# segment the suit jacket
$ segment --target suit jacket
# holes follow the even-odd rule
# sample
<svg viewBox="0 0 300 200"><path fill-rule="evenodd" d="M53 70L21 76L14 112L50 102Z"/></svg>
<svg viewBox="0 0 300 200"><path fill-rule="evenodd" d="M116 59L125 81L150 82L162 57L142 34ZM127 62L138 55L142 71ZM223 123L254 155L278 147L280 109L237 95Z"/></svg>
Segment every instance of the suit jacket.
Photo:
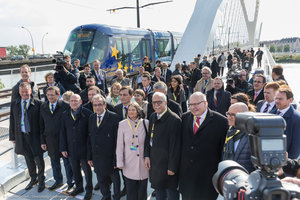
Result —
<svg viewBox="0 0 300 200"><path fill-rule="evenodd" d="M122 120L124 119L128 117L126 115L125 118L124 117L125 112L124 114L123 112L123 104L122 103L117 105L114 107L114 112L119 115Z"/></svg>
<svg viewBox="0 0 300 200"><path fill-rule="evenodd" d="M199 80L200 80L202 76L201 71L197 68L195 68L195 69L191 71L190 86L192 88L194 88L196 85L198 81Z"/></svg>
<svg viewBox="0 0 300 200"><path fill-rule="evenodd" d="M116 165L116 161L115 157L118 126L120 119L120 117L116 114L107 110L106 111L99 127L97 127L97 114L93 113L89 118L88 129L89 138L88 139L88 149L87 156L88 160L92 160L94 165L95 172L101 176L108 176L113 172Z"/></svg>
<svg viewBox="0 0 300 200"><path fill-rule="evenodd" d="M297 110L296 111L292 105L291 105L287 112L283 115L283 117L286 122L286 128L284 132L287 138L287 147L288 157L292 159L297 159L300 154L300 114Z"/></svg>
<svg viewBox="0 0 300 200"><path fill-rule="evenodd" d="M165 80L167 84L171 82L170 81L172 75L172 71L171 70L167 68L166 70L166 74L164 77L163 72L164 69L161 68L161 77Z"/></svg>
<svg viewBox="0 0 300 200"><path fill-rule="evenodd" d="M54 87L55 86L58 87L60 90L60 94L61 96L64 92L65 93L66 90L65 89L62 85L61 83L55 83ZM51 87L47 84L46 85L43 89L43 93L44 95L45 101L48 101L46 94L46 92L47 88Z"/></svg>
<svg viewBox="0 0 300 200"><path fill-rule="evenodd" d="M16 142L15 149L15 153L18 154L25 155L29 149L33 155L36 156L43 153L41 148L40 137L40 126L39 122L40 114L40 109L41 101L36 99L31 98L27 112L28 114L28 118L30 126L30 134L26 135L21 132L21 119L22 115L21 106L21 96L11 103L10 118L9 135L9 139L10 141L14 141ZM30 143L30 147L26 146L28 142ZM25 138L27 142L24 141Z"/></svg>
<svg viewBox="0 0 300 200"><path fill-rule="evenodd" d="M181 105L176 102L172 100L167 97L167 105L170 110L176 114L181 118L183 112L182 111ZM152 101L152 96L148 98L148 104L147 108L148 106L147 113L147 118L150 119L150 115L155 112L154 111Z"/></svg>
<svg viewBox="0 0 300 200"><path fill-rule="evenodd" d="M19 90L19 86L21 82L24 82L21 80L19 81L18 81L16 85L13 86L12 91L11 99L11 103L15 100L19 98L20 98ZM41 99L41 96L38 88L36 84L32 81L30 83L32 91L31 98L40 99Z"/></svg>
<svg viewBox="0 0 300 200"><path fill-rule="evenodd" d="M100 69L100 74L101 80L100 80L95 71L96 70L92 70L91 72L94 77L95 75L96 85L96 86L107 94L109 93L107 85L106 72Z"/></svg>
<svg viewBox="0 0 300 200"><path fill-rule="evenodd" d="M261 100L257 102L256 107L256 112L260 112L260 111L262 107L266 101L265 100ZM274 105L270 111L269 113L276 113L276 109L277 110L275 103Z"/></svg>
<svg viewBox="0 0 300 200"><path fill-rule="evenodd" d="M135 91L136 89L140 89L144 86L142 86L142 82L138 83L138 78L143 76L139 75L141 74L138 74L134 76L132 80L132 87Z"/></svg>
<svg viewBox="0 0 300 200"><path fill-rule="evenodd" d="M167 108L167 112L159 119L157 119L157 114L153 113L150 118L149 127L150 129L146 135L144 155L145 157L149 157L151 162L150 177L151 187L155 189L165 189L171 187L177 187L178 183L178 171L180 156L180 141L181 119L174 113ZM176 174L172 176L167 176L167 170L170 170ZM153 131L153 138L152 147L150 144L150 136ZM151 129L154 123L154 128L152 131Z"/></svg>
<svg viewBox="0 0 300 200"><path fill-rule="evenodd" d="M214 102L214 93L215 89L213 87L213 89L207 92L207 96L208 106L210 109L218 112L225 116L231 104L230 102L231 98L231 93L227 91L223 91L225 90L222 88L218 91L217 96L217 107L215 107Z"/></svg>
<svg viewBox="0 0 300 200"><path fill-rule="evenodd" d="M253 101L255 93L254 89L252 89L248 92L247 93L250 97L250 102L255 105L259 102L257 101L264 100L264 89L261 90L261 91L254 101Z"/></svg>
<svg viewBox="0 0 300 200"><path fill-rule="evenodd" d="M212 177L217 170L219 161L220 162L224 143L228 128L228 121L224 116L214 111L208 109L206 117L195 134L193 132L193 126L194 116L190 111L182 115L182 139L180 168L179 181L179 190L187 199L208 200L215 200L218 195L213 186L212 181Z"/></svg>
<svg viewBox="0 0 300 200"><path fill-rule="evenodd" d="M84 90L86 87L86 77L84 73L81 73L79 77L79 83L81 90ZM89 76L93 74L91 73L89 74L87 75Z"/></svg>
<svg viewBox="0 0 300 200"><path fill-rule="evenodd" d="M47 146L48 154L52 159L56 159L61 157L62 156L60 151L59 150L59 144L60 132L62 120L62 115L65 110L69 108L69 104L65 102L62 100L58 100L54 111L52 115L49 106L49 101L45 102L41 105L40 112L40 134L41 144L46 144Z"/></svg>
<svg viewBox="0 0 300 200"><path fill-rule="evenodd" d="M71 114L71 108L67 109L63 114L62 118L62 122L60 136L60 150L61 152L66 151L68 152L68 156L75 160L86 160L87 158L87 149L88 131L88 127L89 117L92 113L91 111L81 106L80 105L78 112L75 117L75 121L72 117Z"/></svg>
<svg viewBox="0 0 300 200"><path fill-rule="evenodd" d="M124 78L120 81L118 78L114 78L111 82L111 85L115 83L115 82L119 82L122 86L130 86L130 79L126 78Z"/></svg>
<svg viewBox="0 0 300 200"><path fill-rule="evenodd" d="M160 81L165 82L165 80L161 75L160 80L158 80L158 78L154 75L152 79L150 80L155 83L159 81Z"/></svg>

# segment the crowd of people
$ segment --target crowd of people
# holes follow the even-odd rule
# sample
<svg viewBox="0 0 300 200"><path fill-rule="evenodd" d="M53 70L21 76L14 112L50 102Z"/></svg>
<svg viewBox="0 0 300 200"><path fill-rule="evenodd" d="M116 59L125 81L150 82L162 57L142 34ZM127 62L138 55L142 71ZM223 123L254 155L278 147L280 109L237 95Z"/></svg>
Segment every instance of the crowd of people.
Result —
<svg viewBox="0 0 300 200"><path fill-rule="evenodd" d="M261 67L262 51L236 49L232 54L228 51L226 57L223 51L218 57L197 56L190 64L177 63L173 72L169 69L168 63L157 60L154 67L145 56L143 66L139 67L138 73L131 79L127 78L125 70L117 69L115 78L108 82L104 69L100 69L101 63L97 59L91 64L79 65L80 61L76 59L76 64L72 66L70 56L63 57L67 64L55 68L55 73L50 72L45 75L46 85L43 89L44 101L36 85L30 78L31 72L29 65L20 66L21 80L12 88L9 140L15 143L15 153L24 155L31 180L25 189L28 190L38 183L38 193L45 189L45 167L43 153L47 151L50 158L55 183L49 189L54 190L64 185L60 161L63 160L68 185L67 194L75 196L85 191L84 199L92 199L93 189L100 189L104 200L113 199L117 200L126 194L128 200L147 200L148 178L158 200L178 200L181 193L183 200L216 199L218 195L212 184L212 176L217 171L218 163L223 160L234 160L250 172L256 169L251 162L250 144L247 133L236 129L235 118L237 113L246 112L257 112L278 114L285 119L287 126L284 132L287 138L287 153L291 166L299 165L300 145L300 115L293 101L293 94L284 78L282 65L275 65L272 70L272 81L268 82ZM283 174L296 175L296 170L291 172L290 168L283 168ZM257 57L257 70L252 75L253 59ZM227 66L228 69L226 87L222 77ZM84 188L83 182L82 169L87 183ZM96 174L97 180L92 179L93 170ZM121 180L124 180L124 187L121 191ZM113 195L110 189L113 184Z"/></svg>

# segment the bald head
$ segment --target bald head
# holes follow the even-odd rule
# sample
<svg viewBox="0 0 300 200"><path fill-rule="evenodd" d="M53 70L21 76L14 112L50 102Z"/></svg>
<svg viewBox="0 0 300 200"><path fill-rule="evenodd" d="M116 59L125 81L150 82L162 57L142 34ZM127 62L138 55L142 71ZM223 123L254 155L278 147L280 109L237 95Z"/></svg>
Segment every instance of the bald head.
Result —
<svg viewBox="0 0 300 200"><path fill-rule="evenodd" d="M239 102L232 104L229 108L228 112L226 113L229 125L231 126L235 126L235 121L237 112L238 113L247 112L249 111L248 107L245 103Z"/></svg>
<svg viewBox="0 0 300 200"><path fill-rule="evenodd" d="M70 106L73 111L77 111L77 110L80 106L82 103L81 97L77 94L73 94L72 96L71 94L70 101Z"/></svg>
<svg viewBox="0 0 300 200"><path fill-rule="evenodd" d="M191 113L195 116L200 117L207 109L207 102L206 97L203 93L199 92L196 92L192 94L189 100L189 104Z"/></svg>

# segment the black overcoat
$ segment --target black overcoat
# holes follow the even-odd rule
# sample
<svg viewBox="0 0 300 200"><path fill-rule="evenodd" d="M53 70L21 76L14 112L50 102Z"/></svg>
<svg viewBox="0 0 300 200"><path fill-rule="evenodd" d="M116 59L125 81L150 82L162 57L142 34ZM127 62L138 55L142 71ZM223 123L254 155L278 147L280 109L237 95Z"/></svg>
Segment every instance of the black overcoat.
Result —
<svg viewBox="0 0 300 200"><path fill-rule="evenodd" d="M215 107L214 102L214 93L215 89L214 88L208 91L207 94L207 98L208 106L210 109L218 112L225 116L231 104L231 93L227 91L226 90L225 92L223 87L218 91L217 96L217 107Z"/></svg>
<svg viewBox="0 0 300 200"><path fill-rule="evenodd" d="M118 127L119 121L122 119L118 115L108 110L106 110L100 125L101 126L97 127L97 114L95 113L91 115L89 119L88 130L89 134L88 147L88 159L93 161L95 171L98 175L102 176L106 176L112 173L116 164L115 154L116 152L116 146Z"/></svg>
<svg viewBox="0 0 300 200"><path fill-rule="evenodd" d="M63 114L62 119L61 131L60 136L60 152L67 151L69 157L70 157L75 160L86 160L87 158L87 151L88 129L88 123L89 117L92 113L91 111L81 106L80 105L78 112L79 112L76 116L76 120L74 121L71 115L71 108L67 109Z"/></svg>
<svg viewBox="0 0 300 200"><path fill-rule="evenodd" d="M27 111L28 113L28 118L30 125L30 131L31 131L29 135L23 135L23 133L21 133L21 117L22 113L21 108L21 96L11 103L10 117L9 138L10 141L16 141L15 149L15 153L18 154L24 155L27 148L27 147L23 146L27 144L24 140L24 137L28 137L27 138L30 143L30 148L34 156L36 156L43 152L42 151L40 141L40 128L39 123L40 109L41 101L36 99L31 98L29 106Z"/></svg>
<svg viewBox="0 0 300 200"><path fill-rule="evenodd" d="M190 112L185 113L182 118L182 138L181 157L179 179L179 190L187 199L196 200L215 200L218 195L213 186L212 181L213 174L217 171L218 164L221 160L223 147L228 128L228 123L226 118L217 112L208 109L206 117L194 136L193 130L193 114Z"/></svg>
<svg viewBox="0 0 300 200"><path fill-rule="evenodd" d="M48 155L53 159L56 159L61 157L62 156L60 151L59 151L60 129L61 129L62 117L63 112L69 108L69 104L65 102L62 100L58 100L54 110L53 115L51 112L49 106L49 101L42 103L40 110L40 128L41 144L46 144L47 146Z"/></svg>
<svg viewBox="0 0 300 200"><path fill-rule="evenodd" d="M149 129L148 133L146 135L145 144L144 157L149 157L151 162L150 177L151 187L155 189L165 189L171 187L176 188L178 184L178 171L180 156L180 142L181 120L178 115L174 113L168 108L167 112L159 119L157 119L157 115L158 114L154 113L150 116ZM152 131L153 123L154 125L153 135L153 139L152 148L150 145L150 135ZM175 175L171 176L167 175L167 170L175 171Z"/></svg>

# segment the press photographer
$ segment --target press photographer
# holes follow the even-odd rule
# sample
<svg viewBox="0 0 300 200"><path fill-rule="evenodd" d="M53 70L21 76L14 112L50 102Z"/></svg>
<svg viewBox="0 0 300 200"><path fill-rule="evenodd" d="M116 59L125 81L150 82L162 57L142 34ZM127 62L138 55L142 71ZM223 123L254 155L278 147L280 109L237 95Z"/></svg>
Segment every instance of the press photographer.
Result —
<svg viewBox="0 0 300 200"><path fill-rule="evenodd" d="M227 85L225 90L231 92L231 94L234 94L240 92L247 93L251 88L252 90L252 85L248 83L247 74L246 70L243 69L239 71L231 71L231 72L227 74Z"/></svg>
<svg viewBox="0 0 300 200"><path fill-rule="evenodd" d="M77 85L78 83L79 73L78 69L74 68L73 70L71 63L71 57L68 55L63 56L62 52L57 55L55 55L55 60L54 58L53 63L56 63L54 77L56 82L58 82L62 84L66 91L72 91L75 93L79 94L80 90L79 86Z"/></svg>
<svg viewBox="0 0 300 200"><path fill-rule="evenodd" d="M219 163L218 170L213 177L213 184L217 192L223 196L225 200L234 199L238 199L279 200L286 200L296 198L300 198L300 187L295 184L281 182L277 173L280 168L286 164L286 137L283 133L286 124L283 118L279 116L268 114L244 112L246 113L238 113L236 116L236 128L240 130L248 133L251 151L251 160L254 166L257 170L253 172L249 175L246 169L234 161L227 160Z"/></svg>

